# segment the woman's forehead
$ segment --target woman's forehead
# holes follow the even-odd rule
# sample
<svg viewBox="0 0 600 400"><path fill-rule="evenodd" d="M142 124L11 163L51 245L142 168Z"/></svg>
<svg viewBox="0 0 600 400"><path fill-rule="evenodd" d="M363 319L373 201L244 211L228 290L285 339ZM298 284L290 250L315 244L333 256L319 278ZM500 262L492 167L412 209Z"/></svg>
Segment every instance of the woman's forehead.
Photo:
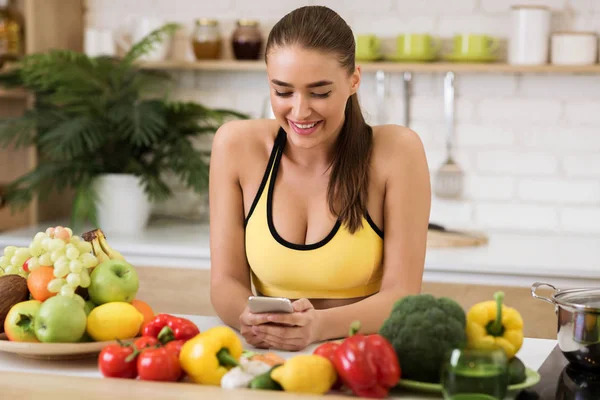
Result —
<svg viewBox="0 0 600 400"><path fill-rule="evenodd" d="M308 84L320 80L337 80L345 75L344 69L340 66L339 61L337 56L333 54L328 54L321 51L303 48L299 46L285 46L270 50L268 56L267 71L269 76L269 80L275 79L281 81L291 83L295 86Z"/></svg>

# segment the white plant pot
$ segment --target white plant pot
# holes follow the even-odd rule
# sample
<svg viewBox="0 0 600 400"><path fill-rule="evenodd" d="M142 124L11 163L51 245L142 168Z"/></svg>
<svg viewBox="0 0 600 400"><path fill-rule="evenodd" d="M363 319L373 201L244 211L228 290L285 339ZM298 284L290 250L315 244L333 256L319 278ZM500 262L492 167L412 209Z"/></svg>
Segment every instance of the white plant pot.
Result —
<svg viewBox="0 0 600 400"><path fill-rule="evenodd" d="M126 174L106 174L98 177L95 183L96 192L98 196L97 215L99 228L106 232L129 234L134 234L142 232L146 227L150 215L151 205L144 191L139 178L137 176Z"/></svg>

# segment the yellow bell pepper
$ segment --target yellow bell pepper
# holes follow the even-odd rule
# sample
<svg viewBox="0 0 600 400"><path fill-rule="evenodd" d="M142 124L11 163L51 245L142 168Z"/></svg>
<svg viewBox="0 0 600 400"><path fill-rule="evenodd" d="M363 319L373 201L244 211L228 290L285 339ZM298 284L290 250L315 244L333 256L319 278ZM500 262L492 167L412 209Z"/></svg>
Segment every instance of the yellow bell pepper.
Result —
<svg viewBox="0 0 600 400"><path fill-rule="evenodd" d="M281 366L275 368L271 373L271 378L280 384L285 391L300 393L323 394L329 391L337 379L337 373L332 363L327 359L318 355L298 355L289 359Z"/></svg>
<svg viewBox="0 0 600 400"><path fill-rule="evenodd" d="M523 321L521 316L517 310L503 305L504 296L504 292L496 292L494 295L495 301L488 301L476 304L471 308L467 314L467 318L466 333L469 347L477 349L486 349L503 348L509 360L513 358L522 346L523 340Z"/></svg>
<svg viewBox="0 0 600 400"><path fill-rule="evenodd" d="M207 330L199 334L185 343L182 347L180 353L180 362L182 369L186 372L193 382L203 384L220 386L221 378L232 368L239 365L239 360L243 351L243 347L239 338L231 328L224 326L218 326Z"/></svg>

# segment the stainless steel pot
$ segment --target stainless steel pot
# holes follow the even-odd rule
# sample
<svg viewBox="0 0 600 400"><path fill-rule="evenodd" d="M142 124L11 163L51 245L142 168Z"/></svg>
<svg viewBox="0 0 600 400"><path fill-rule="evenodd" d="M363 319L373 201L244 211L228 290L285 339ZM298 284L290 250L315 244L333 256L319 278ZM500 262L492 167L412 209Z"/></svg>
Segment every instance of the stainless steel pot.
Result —
<svg viewBox="0 0 600 400"><path fill-rule="evenodd" d="M600 369L600 288L585 288L560 290L549 283L535 282L530 289L533 297L553 304L558 318L557 333L558 344L563 354L570 363L590 369ZM551 287L554 291L550 299L536 294L536 290L543 286Z"/></svg>

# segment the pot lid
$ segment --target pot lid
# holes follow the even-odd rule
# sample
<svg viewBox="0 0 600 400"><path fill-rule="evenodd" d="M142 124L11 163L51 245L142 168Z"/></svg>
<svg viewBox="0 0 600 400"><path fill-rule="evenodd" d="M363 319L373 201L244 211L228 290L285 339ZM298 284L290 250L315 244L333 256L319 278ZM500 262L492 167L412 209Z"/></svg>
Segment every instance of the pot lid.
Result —
<svg viewBox="0 0 600 400"><path fill-rule="evenodd" d="M591 308L600 310L600 288L585 288L581 289L573 289L561 291L554 295L555 300L558 304L578 308Z"/></svg>

